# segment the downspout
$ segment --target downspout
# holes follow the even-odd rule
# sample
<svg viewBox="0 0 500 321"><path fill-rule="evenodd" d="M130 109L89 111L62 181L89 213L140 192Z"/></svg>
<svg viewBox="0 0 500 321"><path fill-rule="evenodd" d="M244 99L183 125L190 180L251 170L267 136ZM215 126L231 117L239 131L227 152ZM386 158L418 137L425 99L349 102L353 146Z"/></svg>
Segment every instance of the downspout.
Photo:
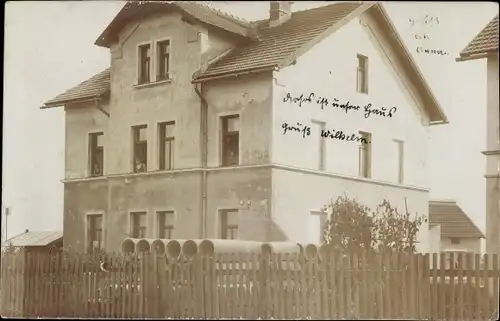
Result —
<svg viewBox="0 0 500 321"><path fill-rule="evenodd" d="M200 216L201 220L200 231L200 238L206 238L207 232L207 170L206 172L207 164L208 142L208 136L207 129L208 125L207 120L207 114L208 104L202 93L202 83L200 83L198 88L195 83L194 89L200 100L200 143L201 165L202 172L201 191L201 207Z"/></svg>

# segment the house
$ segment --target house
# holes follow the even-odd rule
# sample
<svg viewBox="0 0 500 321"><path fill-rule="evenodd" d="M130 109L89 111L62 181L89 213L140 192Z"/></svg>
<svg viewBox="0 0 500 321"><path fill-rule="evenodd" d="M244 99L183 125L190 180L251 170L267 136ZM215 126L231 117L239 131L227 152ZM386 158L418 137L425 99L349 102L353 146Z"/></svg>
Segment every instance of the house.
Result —
<svg viewBox="0 0 500 321"><path fill-rule="evenodd" d="M374 207L387 198L392 204L404 209L406 197L409 211L428 215L427 149L430 125L447 123L446 116L394 27L382 4L336 3L313 9L293 12L291 2L270 2L269 19L248 22L196 3L178 2L128 2L94 43L109 50L111 67L43 104L43 108L64 107L66 126L64 197L64 244L83 251L97 246L117 252L124 237L173 238L226 238L267 241L321 242L323 215L319 209L344 193ZM424 225L420 237L420 250L427 251L429 230Z"/></svg>
<svg viewBox="0 0 500 321"><path fill-rule="evenodd" d="M483 153L486 157L486 249L487 253L500 253L500 208L500 123L499 90L499 35L498 31L499 25L499 17L498 13L462 51L456 61L465 61L479 59L486 59L487 67L487 116L486 131L487 135L486 149Z"/></svg>
<svg viewBox="0 0 500 321"><path fill-rule="evenodd" d="M438 232L439 238L436 238L438 242L431 244L431 252L439 253L440 252L462 252L481 253L481 239L486 237L484 235L454 200L434 200L429 203L429 230Z"/></svg>

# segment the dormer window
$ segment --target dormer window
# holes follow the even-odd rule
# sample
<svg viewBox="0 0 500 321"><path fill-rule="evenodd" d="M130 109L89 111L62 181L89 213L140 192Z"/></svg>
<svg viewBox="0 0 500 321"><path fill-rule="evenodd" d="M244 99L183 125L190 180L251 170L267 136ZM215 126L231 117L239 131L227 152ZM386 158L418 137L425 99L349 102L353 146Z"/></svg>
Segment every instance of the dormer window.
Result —
<svg viewBox="0 0 500 321"><path fill-rule="evenodd" d="M150 80L151 58L151 46L150 44L147 44L139 46L138 51L139 49L139 76L138 83L141 84L149 83L152 80Z"/></svg>
<svg viewBox="0 0 500 321"><path fill-rule="evenodd" d="M166 40L157 42L157 76L156 80L159 81L169 79L169 71L170 63L169 65L170 57L170 40Z"/></svg>

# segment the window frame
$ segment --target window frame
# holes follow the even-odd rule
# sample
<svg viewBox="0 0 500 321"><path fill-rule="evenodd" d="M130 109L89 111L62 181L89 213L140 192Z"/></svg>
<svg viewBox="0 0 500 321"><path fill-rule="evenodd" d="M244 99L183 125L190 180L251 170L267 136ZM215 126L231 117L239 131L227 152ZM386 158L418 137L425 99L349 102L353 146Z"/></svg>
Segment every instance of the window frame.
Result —
<svg viewBox="0 0 500 321"><path fill-rule="evenodd" d="M157 126L158 150L158 170L170 170L174 168L175 150L175 141L176 121L167 121L165 122L159 122ZM166 136L166 130L165 126L170 126L168 125L173 125L173 136ZM168 167L167 164L167 160L165 160L165 154L167 143L170 149L170 158L168 161Z"/></svg>
<svg viewBox="0 0 500 321"><path fill-rule="evenodd" d="M146 210L131 210L133 211L129 211L129 234L131 238L147 238L148 218L148 211ZM139 216L139 225L138 229L139 235L135 235L135 227L134 225L136 221L135 218ZM140 217L144 217L144 222L145 226L140 226ZM142 231L143 229L143 235L145 236L140 236L141 229Z"/></svg>
<svg viewBox="0 0 500 321"><path fill-rule="evenodd" d="M402 140L396 139L392 140L396 143L397 147L397 157L398 169L397 178L396 182L399 184L403 184L404 182L404 169L405 165L404 162L405 146L405 142Z"/></svg>
<svg viewBox="0 0 500 321"><path fill-rule="evenodd" d="M104 249L105 237L106 239L105 232L105 227L104 212L93 212L86 214L85 231L85 249L86 253L92 253L96 248L99 250ZM93 234L91 230L92 224L91 226L92 219L98 217L101 219L101 229L100 227L101 240L96 242L100 243L98 247L94 247L94 242L97 240L93 240L91 236Z"/></svg>
<svg viewBox="0 0 500 321"><path fill-rule="evenodd" d="M137 85L143 85L148 84L154 82L154 78L153 71L155 70L153 66L155 58L154 51L154 45L152 41L142 42L137 44L136 63L137 66L136 71L136 81ZM148 81L144 81L142 78L143 65L141 48L146 47L144 46L149 46L149 66L148 71L149 77Z"/></svg>
<svg viewBox="0 0 500 321"><path fill-rule="evenodd" d="M132 165L132 172L135 173L140 173L147 172L148 170L148 140L149 142L148 135L149 137L148 132L149 126L146 124L143 124L139 125L135 125L131 127L131 132L132 140L131 138L132 148L132 155L131 159ZM136 149L138 145L138 143L146 145L145 150L145 157L144 170L139 170L136 168L138 168L136 164ZM136 137L140 136L140 129L145 129L146 135L146 140L144 141L136 141Z"/></svg>
<svg viewBox="0 0 500 321"><path fill-rule="evenodd" d="M220 166L223 167L239 166L240 162L240 150L241 120L240 113L233 113L229 114L219 115L220 137L219 143L220 149ZM228 162L226 156L226 148L225 142L227 137L235 136L238 135L237 159L235 163ZM228 120L233 119L238 118L238 131L233 131L231 132L227 131L228 124Z"/></svg>
<svg viewBox="0 0 500 321"><path fill-rule="evenodd" d="M171 70L172 64L171 66L172 56L172 38L168 37L167 38L163 38L157 39L154 41L154 54L155 52L154 61L155 61L154 72L155 82L166 81L171 79ZM160 71L160 65L161 67L160 60L161 56L159 51L160 47L160 43L161 44L165 42L169 42L168 50L168 54L167 71L166 78L161 78L159 73Z"/></svg>
<svg viewBox="0 0 500 321"><path fill-rule="evenodd" d="M229 213L235 213L238 223L239 223L239 219L240 211L238 208L219 208L217 214L218 212L218 235L220 239L240 240L239 229L239 224L233 224L228 224L229 218ZM228 238L228 235L234 236L234 231L236 231L236 238Z"/></svg>
<svg viewBox="0 0 500 321"><path fill-rule="evenodd" d="M174 236L175 227L176 219L176 214L174 210L172 209L159 209L155 211L155 223L156 237L162 239L172 239ZM172 215L172 224L169 225L165 224L166 225L162 227L160 223L160 216L163 215ZM170 235L170 237L168 237L162 238L161 228L165 231L168 230ZM166 223L166 219L165 222Z"/></svg>
<svg viewBox="0 0 500 321"><path fill-rule="evenodd" d="M371 145L372 137L372 133L365 131L359 130L359 134L361 137L366 139L369 143L365 144L361 141L358 147L359 151L358 160L359 165L358 168L358 176L368 179L372 177L372 163L371 165L372 157L372 150ZM364 161L364 167L362 170L362 157Z"/></svg>
<svg viewBox="0 0 500 321"><path fill-rule="evenodd" d="M94 138L96 143L97 143L98 138L96 137L102 136L103 141L104 139L104 132L102 131L98 131L96 132L92 132L88 133L88 172L90 177L100 177L104 176L104 142L102 143L102 147L97 146L94 150L93 145ZM94 153L96 150L101 152L101 166L100 170L101 170L100 174L94 174L93 168L94 162L94 157L95 157Z"/></svg>
<svg viewBox="0 0 500 321"><path fill-rule="evenodd" d="M325 230L328 225L328 212L321 210L311 210L310 212L310 216L318 216L320 225L319 227L320 231L319 230L320 239L319 237L320 244L324 244L326 241L325 234Z"/></svg>
<svg viewBox="0 0 500 321"><path fill-rule="evenodd" d="M319 141L319 162L316 167L315 170L324 171L326 170L326 139L324 138L318 133ZM311 122L314 126L319 125L319 130L326 130L326 123L325 121L317 120L311 120Z"/></svg>
<svg viewBox="0 0 500 321"><path fill-rule="evenodd" d="M357 54L357 64L356 71L357 69L356 78L356 91L359 93L364 94L368 94L368 68L369 60L367 56L361 54ZM360 80L360 74L362 78ZM362 61L362 65L360 64Z"/></svg>

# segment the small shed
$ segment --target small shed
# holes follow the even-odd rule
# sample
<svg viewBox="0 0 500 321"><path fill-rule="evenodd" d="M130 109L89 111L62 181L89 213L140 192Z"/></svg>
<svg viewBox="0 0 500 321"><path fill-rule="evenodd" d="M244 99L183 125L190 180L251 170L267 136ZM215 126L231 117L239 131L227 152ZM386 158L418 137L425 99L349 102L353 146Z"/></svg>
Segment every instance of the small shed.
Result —
<svg viewBox="0 0 500 321"><path fill-rule="evenodd" d="M8 289L2 297L2 315L6 315L14 317L23 317L32 315L36 315L35 310L37 299L36 294L38 290L33 288L33 283L40 287L43 282L49 284L55 288L58 276L50 271L40 271L40 266L49 260L51 251L61 251L63 247L63 235L62 231L30 231L26 230L24 233L17 235L6 241L2 247L2 289Z"/></svg>

